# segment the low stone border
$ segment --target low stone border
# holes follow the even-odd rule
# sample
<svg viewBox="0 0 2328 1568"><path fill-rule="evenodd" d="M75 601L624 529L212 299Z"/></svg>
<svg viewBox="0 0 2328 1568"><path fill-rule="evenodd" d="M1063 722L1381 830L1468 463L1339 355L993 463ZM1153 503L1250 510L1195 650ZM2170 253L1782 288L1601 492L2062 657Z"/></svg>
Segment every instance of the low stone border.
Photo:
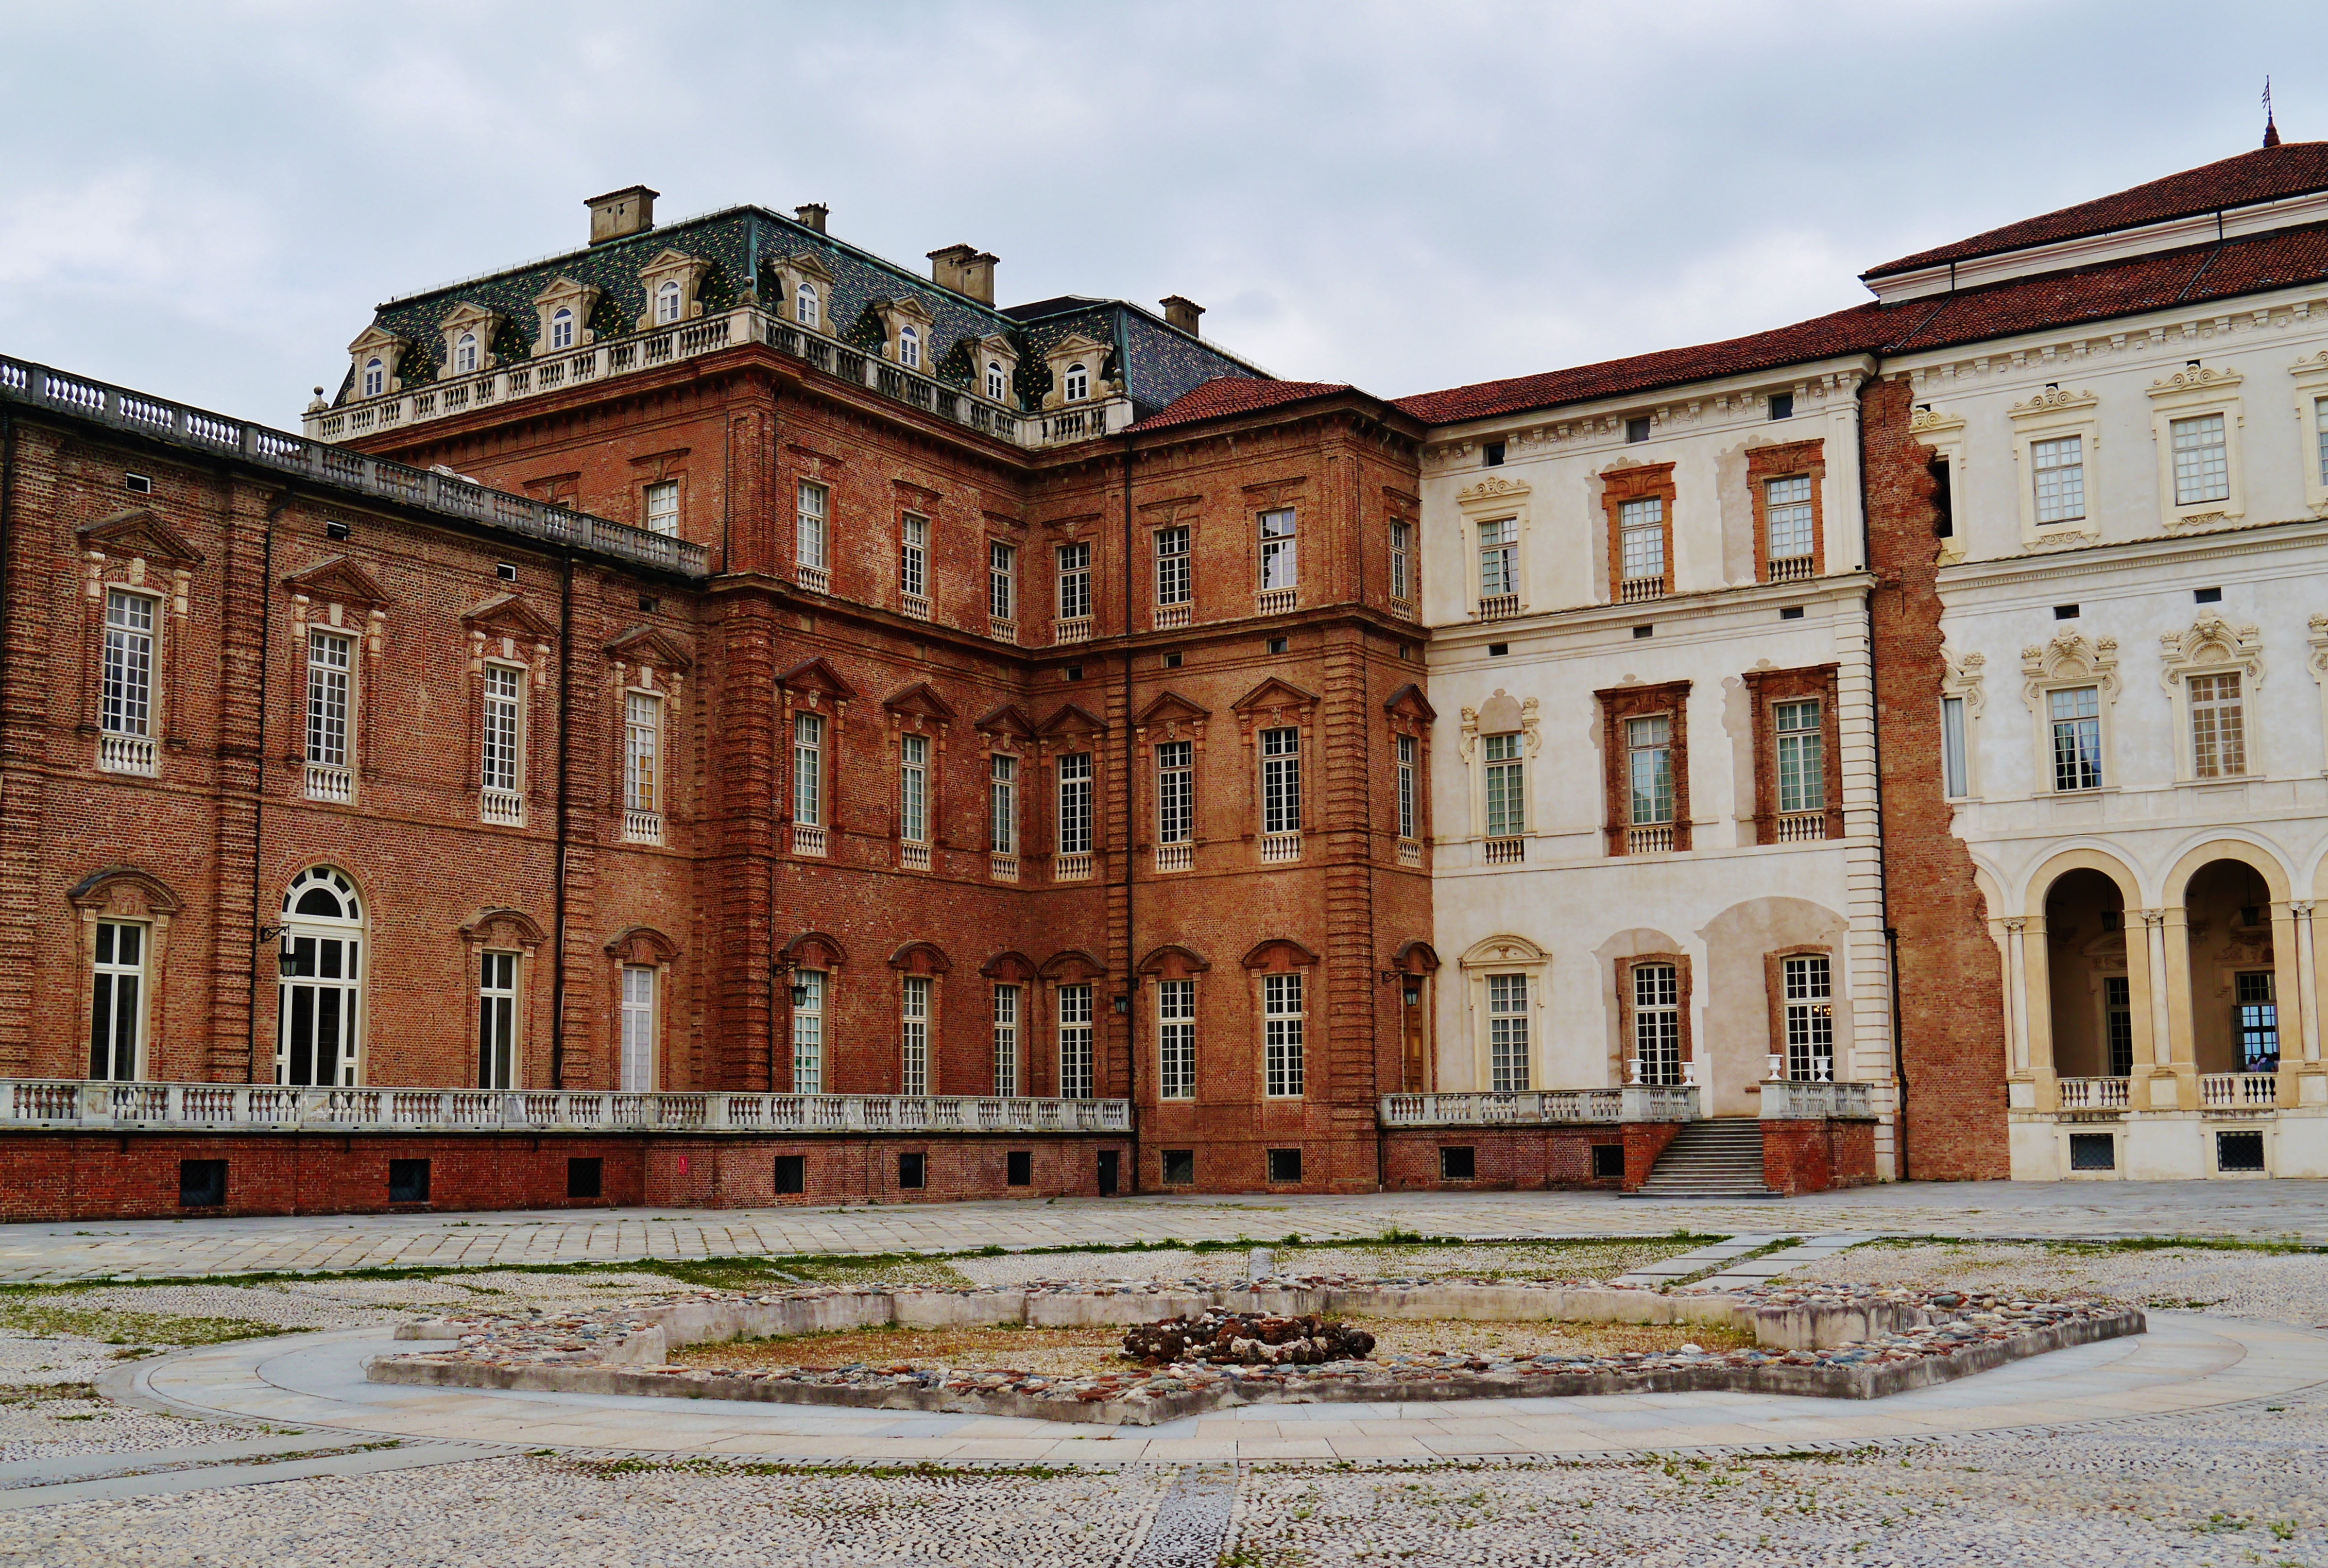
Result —
<svg viewBox="0 0 2328 1568"><path fill-rule="evenodd" d="M1876 1399L2074 1345L2145 1331L2142 1312L2098 1303L1845 1286L1779 1286L1722 1294L1673 1294L1611 1285L1377 1281L1330 1276L1263 1281L1246 1287L1047 1284L964 1291L821 1289L763 1295L699 1292L663 1301L551 1316L442 1316L403 1325L399 1339L454 1341L445 1348L370 1359L367 1378L389 1384L721 1399L1002 1415L1143 1426L1246 1404L1432 1401L1724 1389L1847 1399ZM1119 1327L1206 1310L1482 1321L1690 1322L1734 1328L1756 1336L1753 1348L1499 1358L1464 1354L1296 1366L1169 1366L1082 1377L861 1365L831 1371L699 1369L669 1365L669 1351L681 1345L878 1327Z"/></svg>

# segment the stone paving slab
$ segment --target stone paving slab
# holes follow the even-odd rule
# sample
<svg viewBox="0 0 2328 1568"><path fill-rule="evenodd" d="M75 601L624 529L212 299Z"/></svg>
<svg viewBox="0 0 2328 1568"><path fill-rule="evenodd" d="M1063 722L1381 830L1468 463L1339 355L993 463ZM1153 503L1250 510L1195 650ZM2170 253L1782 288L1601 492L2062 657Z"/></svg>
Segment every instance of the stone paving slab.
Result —
<svg viewBox="0 0 2328 1568"><path fill-rule="evenodd" d="M227 1464L0 1490L0 1513L77 1503L174 1494L332 1476L355 1476L468 1461L487 1456L488 1451L452 1442L426 1442L420 1444L270 1463Z"/></svg>

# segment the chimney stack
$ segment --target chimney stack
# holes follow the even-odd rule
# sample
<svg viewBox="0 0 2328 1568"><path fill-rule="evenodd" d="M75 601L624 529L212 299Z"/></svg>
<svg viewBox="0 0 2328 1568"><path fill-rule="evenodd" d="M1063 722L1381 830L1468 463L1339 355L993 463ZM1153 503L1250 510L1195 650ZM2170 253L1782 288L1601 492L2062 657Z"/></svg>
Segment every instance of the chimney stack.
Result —
<svg viewBox="0 0 2328 1568"><path fill-rule="evenodd" d="M820 233L826 232L829 207L821 203L810 203L796 208L796 220L803 226Z"/></svg>
<svg viewBox="0 0 2328 1568"><path fill-rule="evenodd" d="M653 227L653 203L660 192L639 184L587 199L591 213L590 243L594 246L649 230Z"/></svg>
<svg viewBox="0 0 2328 1568"><path fill-rule="evenodd" d="M994 269L999 258L991 254L981 252L967 244L958 244L926 254L932 264L933 281L990 305L994 304Z"/></svg>
<svg viewBox="0 0 2328 1568"><path fill-rule="evenodd" d="M1182 296L1176 295L1160 300L1168 324L1194 335L1200 335L1199 321L1205 308Z"/></svg>

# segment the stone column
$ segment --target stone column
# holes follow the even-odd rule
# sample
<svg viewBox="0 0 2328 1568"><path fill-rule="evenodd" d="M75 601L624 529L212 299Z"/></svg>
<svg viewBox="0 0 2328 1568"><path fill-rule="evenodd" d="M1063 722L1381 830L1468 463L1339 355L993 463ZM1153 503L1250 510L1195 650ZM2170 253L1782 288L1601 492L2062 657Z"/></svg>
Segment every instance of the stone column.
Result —
<svg viewBox="0 0 2328 1568"><path fill-rule="evenodd" d="M2025 963L2024 917L2009 917L1999 922L2005 935L2004 1008L2009 1046L2009 1071L2008 1103L2015 1108L2033 1108L2033 1093L2028 1083L2032 1070L2032 1054L2028 1019L2028 999Z"/></svg>
<svg viewBox="0 0 2328 1568"><path fill-rule="evenodd" d="M2288 1042L2283 1033L2282 1073L2297 1075L2279 1092L2281 1104L2328 1103L2328 1075L2323 1075L2322 1062L2322 1033L2319 1017L2318 965L2314 916L2314 901L2298 899L2288 904L2295 925L2295 962L2301 1009L2300 1053L2288 1050Z"/></svg>
<svg viewBox="0 0 2328 1568"><path fill-rule="evenodd" d="M2170 1073L2175 1081L2173 1097L2168 1097L2164 1084L2153 1080L2152 1103L2153 1109L2197 1108L2199 1100L2192 1016L2187 909L2177 905L2161 910L2169 1049L2162 1073Z"/></svg>

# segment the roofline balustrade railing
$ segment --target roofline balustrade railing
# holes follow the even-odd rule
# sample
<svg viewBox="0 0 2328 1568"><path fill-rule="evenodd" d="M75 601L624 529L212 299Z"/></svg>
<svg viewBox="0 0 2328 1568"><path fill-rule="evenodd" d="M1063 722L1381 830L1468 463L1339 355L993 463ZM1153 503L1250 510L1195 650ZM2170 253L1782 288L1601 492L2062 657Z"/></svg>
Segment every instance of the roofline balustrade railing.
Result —
<svg viewBox="0 0 2328 1568"><path fill-rule="evenodd" d="M709 574L706 547L472 483L468 480L351 451L322 440L208 412L14 358L0 355L0 399L89 420L101 426L210 455L230 457L357 496L409 506L524 536L544 543L581 549L667 572L700 578Z"/></svg>
<svg viewBox="0 0 2328 1568"><path fill-rule="evenodd" d="M1380 1124L1386 1128L1462 1128L1577 1123L1618 1124L1634 1122L1697 1120L1702 1114L1697 1085L1629 1085L1610 1087L1535 1091L1394 1094L1382 1096L1379 1108Z"/></svg>

